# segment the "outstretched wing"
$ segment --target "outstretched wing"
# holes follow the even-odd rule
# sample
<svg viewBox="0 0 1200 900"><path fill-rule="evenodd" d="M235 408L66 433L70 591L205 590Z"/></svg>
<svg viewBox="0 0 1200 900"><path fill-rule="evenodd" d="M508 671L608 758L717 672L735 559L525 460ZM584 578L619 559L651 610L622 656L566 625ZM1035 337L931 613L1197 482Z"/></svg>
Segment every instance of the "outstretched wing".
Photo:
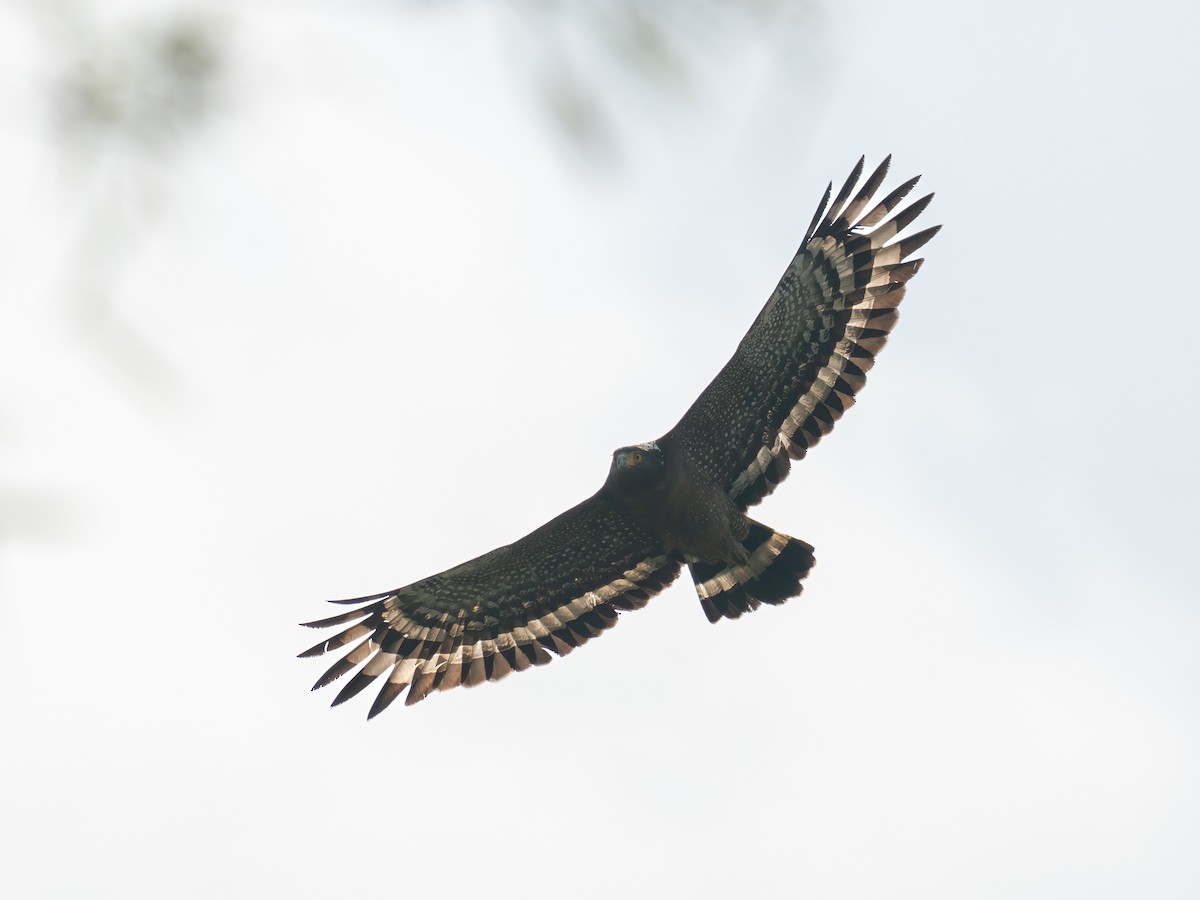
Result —
<svg viewBox="0 0 1200 900"><path fill-rule="evenodd" d="M867 210L887 173L890 155L850 199L864 166L862 158L826 212L831 184L792 263L730 360L670 433L696 462L725 487L743 509L760 501L787 475L791 459L801 459L851 404L895 322L906 284L924 260L907 258L937 233L939 226L893 241L927 207L932 193L891 215L920 177L910 179Z"/></svg>
<svg viewBox="0 0 1200 900"><path fill-rule="evenodd" d="M384 594L332 602L365 605L338 616L308 623L308 627L350 626L302 653L301 657L320 655L358 642L314 684L314 691L363 665L332 701L336 706L387 674L368 716L373 717L389 705L407 686L409 706L435 690L474 685L550 661L550 651L562 655L616 624L619 611L637 609L674 580L682 563L599 493L519 540L444 572Z"/></svg>

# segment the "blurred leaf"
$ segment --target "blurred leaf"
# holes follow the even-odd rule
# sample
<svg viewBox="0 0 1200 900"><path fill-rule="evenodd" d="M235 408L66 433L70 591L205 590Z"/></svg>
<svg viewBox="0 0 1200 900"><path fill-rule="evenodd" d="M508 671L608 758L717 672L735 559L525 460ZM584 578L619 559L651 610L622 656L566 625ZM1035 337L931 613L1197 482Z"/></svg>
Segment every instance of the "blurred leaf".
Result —
<svg viewBox="0 0 1200 900"><path fill-rule="evenodd" d="M60 126L68 133L87 138L120 137L142 146L159 148L185 137L208 117L216 103L216 88L224 63L220 31L213 20L185 13L161 22L128 26L108 34L85 28L59 31L74 38L63 50L65 61L53 93Z"/></svg>
<svg viewBox="0 0 1200 900"><path fill-rule="evenodd" d="M614 0L586 2L559 0L509 0L507 7L529 40L520 44L520 61L532 66L537 83L534 91L553 123L577 149L594 159L611 156L619 147L614 111L654 123L669 109L680 111L706 96L702 80L712 58L732 51L736 42L808 36L819 26L816 0ZM436 5L424 0L406 5L428 10Z"/></svg>

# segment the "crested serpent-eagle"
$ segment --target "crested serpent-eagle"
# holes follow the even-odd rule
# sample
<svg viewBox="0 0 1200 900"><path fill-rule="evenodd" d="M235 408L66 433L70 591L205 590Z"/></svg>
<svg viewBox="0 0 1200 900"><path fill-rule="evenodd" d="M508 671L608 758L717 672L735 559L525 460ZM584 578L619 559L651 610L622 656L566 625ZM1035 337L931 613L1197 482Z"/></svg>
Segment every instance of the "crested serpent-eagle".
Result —
<svg viewBox="0 0 1200 900"><path fill-rule="evenodd" d="M937 232L936 226L905 237L899 235L928 206L932 193L896 211L919 178L908 180L875 203L890 157L854 192L864 167L861 159L831 204L831 183L789 267L731 358L673 429L657 440L617 449L601 490L523 538L446 571L385 593L336 602L356 608L306 625L343 629L299 655L307 657L351 647L315 684L314 691L359 668L332 701L336 706L380 678L384 679L368 716L379 714L407 687L406 704L418 702L432 691L480 684L561 657L616 624L620 612L639 609L688 567L705 614L713 623L797 596L814 561L811 545L748 518L745 510L767 496L853 402L897 318L897 307L922 260L908 258Z"/></svg>

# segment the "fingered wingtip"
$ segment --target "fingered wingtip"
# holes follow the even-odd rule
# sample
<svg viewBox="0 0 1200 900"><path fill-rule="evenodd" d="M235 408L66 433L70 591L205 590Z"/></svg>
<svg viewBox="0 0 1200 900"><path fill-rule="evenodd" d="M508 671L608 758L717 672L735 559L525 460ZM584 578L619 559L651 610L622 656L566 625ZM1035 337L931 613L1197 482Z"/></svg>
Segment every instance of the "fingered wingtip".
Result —
<svg viewBox="0 0 1200 900"><path fill-rule="evenodd" d="M327 600L326 602L337 605L349 605L369 602L377 600L387 596L386 593L381 595L370 595L372 596Z"/></svg>
<svg viewBox="0 0 1200 900"><path fill-rule="evenodd" d="M322 641L297 654L297 658L313 658L322 655L329 650L329 641Z"/></svg>

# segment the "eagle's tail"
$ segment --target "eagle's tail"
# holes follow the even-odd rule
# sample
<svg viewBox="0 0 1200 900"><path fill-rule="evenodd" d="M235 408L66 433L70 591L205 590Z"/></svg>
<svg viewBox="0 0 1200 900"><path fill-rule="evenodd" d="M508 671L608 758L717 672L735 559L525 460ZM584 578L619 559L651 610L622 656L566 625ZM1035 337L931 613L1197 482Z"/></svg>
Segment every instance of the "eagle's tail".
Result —
<svg viewBox="0 0 1200 900"><path fill-rule="evenodd" d="M745 563L733 564L694 562L689 566L703 609L710 622L716 622L723 617L736 618L759 607L763 603L779 605L802 592L801 582L814 564L813 547L805 542L778 532L750 519L749 533L742 543L750 556Z"/></svg>

